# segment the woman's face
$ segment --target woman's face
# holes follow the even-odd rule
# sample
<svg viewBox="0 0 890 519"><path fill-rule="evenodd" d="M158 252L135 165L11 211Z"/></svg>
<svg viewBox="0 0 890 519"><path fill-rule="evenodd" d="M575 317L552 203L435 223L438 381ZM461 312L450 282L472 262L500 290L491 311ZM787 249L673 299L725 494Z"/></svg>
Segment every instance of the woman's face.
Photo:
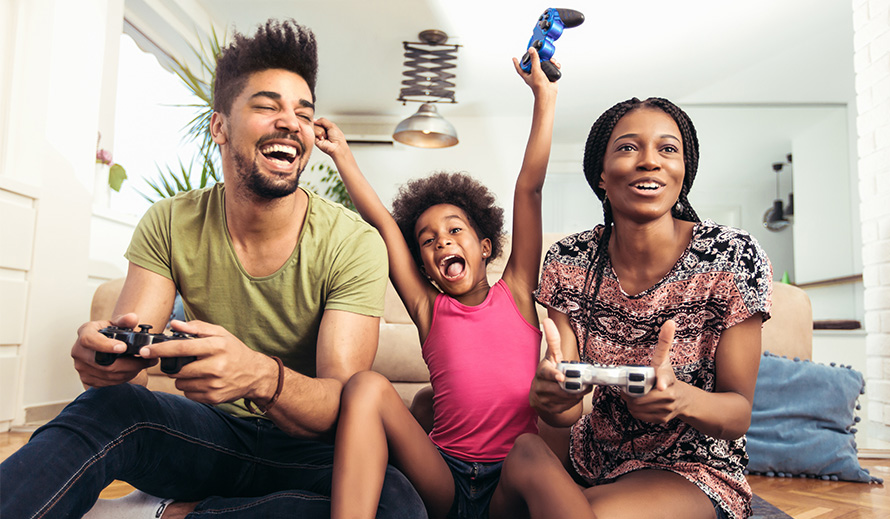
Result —
<svg viewBox="0 0 890 519"><path fill-rule="evenodd" d="M643 223L670 215L671 208L678 200L685 173L683 146L680 130L671 116L656 108L641 108L629 112L620 119L613 130L606 148L603 163L603 170L599 186L604 189L611 205L615 221L626 218L638 223Z"/></svg>

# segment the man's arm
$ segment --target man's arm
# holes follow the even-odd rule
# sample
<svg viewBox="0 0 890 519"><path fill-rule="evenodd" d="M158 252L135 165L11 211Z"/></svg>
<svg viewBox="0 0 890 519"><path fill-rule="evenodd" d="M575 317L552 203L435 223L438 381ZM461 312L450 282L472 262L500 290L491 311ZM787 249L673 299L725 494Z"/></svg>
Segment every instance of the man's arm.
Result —
<svg viewBox="0 0 890 519"><path fill-rule="evenodd" d="M172 280L131 263L130 263L127 276L114 310L112 319L86 323L79 328L78 337L71 350L71 355L82 382L85 386L98 387L113 385L129 382L144 384L146 379L143 369L156 362L132 357L117 358L110 366L101 366L95 363L96 351L112 353L126 351L123 343L109 338L98 331L110 325L129 328L134 328L140 324L152 325L152 332L157 333L163 331L171 311L175 295L175 286Z"/></svg>
<svg viewBox="0 0 890 519"><path fill-rule="evenodd" d="M333 430L338 416L342 388L351 376L359 371L370 369L377 351L379 328L379 318L336 310L326 310L322 319L318 338L317 361L317 377L313 379L285 368L282 391L277 403L266 413L282 430L296 436L317 436ZM276 363L271 362L271 376L266 376L264 386L250 399L262 405L270 400L277 386L278 369Z"/></svg>
<svg viewBox="0 0 890 519"><path fill-rule="evenodd" d="M251 349L222 327L199 321L172 321L175 330L197 335L198 339L182 341L168 341L143 348L140 354L147 357L180 356L198 356L197 360L186 365L175 375L176 387L192 400L210 404L219 404L245 398L252 402L285 432L298 437L322 437L334 429L339 412L340 394L344 384L356 372L370 369L376 352L379 330L379 318L338 310L325 310L321 321L317 343L317 370L315 379L286 368L281 368L281 391L277 399L273 401L279 382L279 365L269 356Z"/></svg>

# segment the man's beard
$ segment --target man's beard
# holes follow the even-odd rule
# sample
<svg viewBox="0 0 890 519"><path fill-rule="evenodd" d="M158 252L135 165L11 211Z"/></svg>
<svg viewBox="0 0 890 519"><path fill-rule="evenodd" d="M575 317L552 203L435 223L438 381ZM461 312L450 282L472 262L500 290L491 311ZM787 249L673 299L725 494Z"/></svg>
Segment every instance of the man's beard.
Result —
<svg viewBox="0 0 890 519"><path fill-rule="evenodd" d="M245 156L234 150L233 156L238 176L239 182L260 198L270 200L285 197L294 193L299 185L299 180L303 167L299 168L295 177L291 178L275 178L263 176L260 172L256 161L251 161ZM300 160L299 156L294 160Z"/></svg>

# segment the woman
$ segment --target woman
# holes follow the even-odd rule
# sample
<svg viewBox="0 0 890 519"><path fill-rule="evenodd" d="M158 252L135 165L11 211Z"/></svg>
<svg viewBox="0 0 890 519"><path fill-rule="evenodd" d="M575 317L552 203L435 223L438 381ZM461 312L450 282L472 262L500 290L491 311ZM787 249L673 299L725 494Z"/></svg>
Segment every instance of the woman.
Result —
<svg viewBox="0 0 890 519"><path fill-rule="evenodd" d="M759 361L761 324L770 316L771 268L765 253L748 233L699 219L687 199L698 165L698 141L692 122L683 111L665 99L651 98L641 102L635 98L609 108L593 125L585 148L584 175L603 204L604 224L560 241L549 250L535 299L547 307L552 323L545 323L549 353L539 365L529 397L544 422L554 427L572 427L568 447L556 448L564 464L539 436L522 435L505 460L501 486L492 501L509 508L513 517L632 517L737 518L750 516L751 491L742 472L747 462L744 434L748 427ZM563 391L557 383L565 378L555 367L560 360L579 360L587 363L653 365L657 383L647 395L632 398L611 386L593 387L593 411L582 417L581 395Z"/></svg>

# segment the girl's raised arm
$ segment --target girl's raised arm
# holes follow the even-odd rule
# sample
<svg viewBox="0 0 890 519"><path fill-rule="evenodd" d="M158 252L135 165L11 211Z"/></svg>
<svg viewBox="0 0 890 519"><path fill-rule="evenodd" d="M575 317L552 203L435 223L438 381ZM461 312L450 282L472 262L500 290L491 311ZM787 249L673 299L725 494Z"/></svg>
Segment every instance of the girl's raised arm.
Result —
<svg viewBox="0 0 890 519"><path fill-rule="evenodd" d="M530 87L534 95L534 105L531 128L523 160L514 191L512 249L502 277L509 287L517 304L526 320L533 324L538 325L533 299L531 294L537 284L542 250L542 191L550 154L558 83L549 81L541 68L536 52L533 48L528 50L531 56L532 68L530 73L522 72L517 59L513 60L517 72Z"/></svg>
<svg viewBox="0 0 890 519"><path fill-rule="evenodd" d="M413 258L398 225L360 170L341 130L329 120L322 118L315 121L316 146L332 158L351 198L362 218L376 228L381 235L386 245L388 253L390 279L423 337L428 330L432 312L432 303L438 293L420 271Z"/></svg>

